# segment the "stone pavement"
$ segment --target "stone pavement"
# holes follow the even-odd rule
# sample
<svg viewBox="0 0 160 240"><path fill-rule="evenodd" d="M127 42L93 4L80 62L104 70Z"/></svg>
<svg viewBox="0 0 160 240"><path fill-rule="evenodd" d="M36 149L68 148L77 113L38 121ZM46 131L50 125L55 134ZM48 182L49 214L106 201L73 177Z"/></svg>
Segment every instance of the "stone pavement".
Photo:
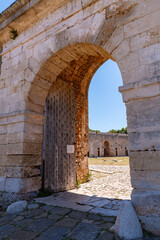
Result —
<svg viewBox="0 0 160 240"><path fill-rule="evenodd" d="M49 206L48 205L31 203L25 211L16 214L8 215L3 212L0 213L0 240L33 240L31 239L39 240L112 240L116 239L113 233L109 232L109 228L113 225L115 221L115 217L105 216L98 214L94 214L87 212L76 211L72 209L59 207ZM160 238L152 237L146 237L142 239L149 240L159 240Z"/></svg>
<svg viewBox="0 0 160 240"><path fill-rule="evenodd" d="M6 215L3 213L1 213L0 224L0 239L5 239L12 240L10 239L21 240L29 240L33 239L42 240L57 240L64 239L68 240L75 239L80 240L108 239L113 239L114 235L107 231L114 223L116 217L106 217L85 212L75 211L71 209L67 208L63 208L51 206L33 204L32 207L39 207L36 209L27 209L23 212L16 214L10 215Z"/></svg>
<svg viewBox="0 0 160 240"><path fill-rule="evenodd" d="M34 239L39 240L111 240L116 239L113 233L109 232L110 227L114 224L118 211L122 201L130 197L131 188L129 184L129 168L125 167L121 167L115 168L115 166L92 166L89 167L92 172L92 180L90 182L82 184L78 189L68 191L55 194L51 196L43 198L38 198L31 202L29 204L26 210L16 214L8 215L3 211L0 212L0 240L30 240ZM144 237L145 240L159 240L160 238L152 237Z"/></svg>
<svg viewBox="0 0 160 240"><path fill-rule="evenodd" d="M72 209L84 212L89 211L92 213L99 214L107 216L117 216L122 200L126 199L130 200L130 197L132 189L130 181L129 166L118 166L96 165L90 165L89 167L92 174L92 180L89 182L80 185L78 188L64 192L56 193L49 197L44 198L36 199L37 202L50 205L62 207L72 208Z"/></svg>

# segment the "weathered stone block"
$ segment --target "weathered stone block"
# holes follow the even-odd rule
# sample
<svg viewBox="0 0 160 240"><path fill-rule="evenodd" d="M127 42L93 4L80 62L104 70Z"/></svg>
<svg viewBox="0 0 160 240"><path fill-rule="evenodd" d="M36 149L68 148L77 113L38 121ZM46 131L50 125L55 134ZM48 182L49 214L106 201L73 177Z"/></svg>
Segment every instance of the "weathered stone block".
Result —
<svg viewBox="0 0 160 240"><path fill-rule="evenodd" d="M138 215L143 216L155 216L160 217L160 191L156 191L148 189L149 190L144 191L143 189L141 190L134 189L131 196L131 199L134 206Z"/></svg>
<svg viewBox="0 0 160 240"><path fill-rule="evenodd" d="M5 134L0 134L0 145L5 144L9 143L8 142L7 135Z"/></svg>
<svg viewBox="0 0 160 240"><path fill-rule="evenodd" d="M42 157L41 155L34 155L28 154L22 155L24 154L20 154L16 155L8 155L6 160L5 158L5 161L4 158L3 156L3 162L1 159L0 161L1 165L6 166L39 166L41 165Z"/></svg>
<svg viewBox="0 0 160 240"><path fill-rule="evenodd" d="M148 216L142 216L138 217L140 218L142 225L143 223L143 228L148 232L154 233L157 237L158 236L160 235L160 217Z"/></svg>
<svg viewBox="0 0 160 240"><path fill-rule="evenodd" d="M111 37L107 42L105 46L105 49L110 53L112 53L117 47L118 46L119 46L121 42L122 42L124 37L123 36L123 27L119 27L121 28L117 28L114 33L113 33Z"/></svg>
<svg viewBox="0 0 160 240"><path fill-rule="evenodd" d="M39 168L37 167L31 167L23 166L25 167L10 166L12 167L8 166L4 166L6 167L0 167L0 173L2 169L3 171L3 175L0 176L4 176L6 178L26 178L40 176L40 166Z"/></svg>
<svg viewBox="0 0 160 240"><path fill-rule="evenodd" d="M11 192L18 193L22 191L23 187L23 181L22 179L14 178L6 178L5 183L5 187L4 187L6 192Z"/></svg>
<svg viewBox="0 0 160 240"><path fill-rule="evenodd" d="M160 151L142 151L134 152L130 151L130 166L131 170L148 170L153 171L160 170L160 160L159 162L160 156Z"/></svg>
<svg viewBox="0 0 160 240"><path fill-rule="evenodd" d="M23 143L15 143L7 145L7 150L6 148L7 152L5 152L9 155L22 154L23 154Z"/></svg>
<svg viewBox="0 0 160 240"><path fill-rule="evenodd" d="M130 171L131 177L131 183L134 188L144 190L155 190L160 191L159 179L160 177L160 171L145 170L141 169L143 170L132 170Z"/></svg>
<svg viewBox="0 0 160 240"><path fill-rule="evenodd" d="M22 50L22 46L21 46L19 47L18 47L11 51L10 56L12 58L20 54L21 54Z"/></svg>
<svg viewBox="0 0 160 240"><path fill-rule="evenodd" d="M128 55L130 52L130 48L129 41L128 39L123 41L122 41L118 47L112 52L112 57L118 62L124 57Z"/></svg>
<svg viewBox="0 0 160 240"><path fill-rule="evenodd" d="M159 143L160 131L156 130L158 131L152 130L154 131L148 131L144 130L143 132L138 131L136 132L131 132L129 135L129 149L132 151L155 151L156 149L157 144Z"/></svg>
<svg viewBox="0 0 160 240"><path fill-rule="evenodd" d="M136 101L128 102L126 105L127 109L127 113L128 117L127 118L128 128L129 132L148 131L149 129L153 131L158 130L160 125L160 118L159 113L160 115L159 106L160 97L157 96L157 97L150 99L143 99L135 102Z"/></svg>
<svg viewBox="0 0 160 240"><path fill-rule="evenodd" d="M123 58L118 62L117 63L122 73L124 72L128 72L127 71L139 66L139 61L138 54L137 52L133 52L131 53L130 53Z"/></svg>
<svg viewBox="0 0 160 240"><path fill-rule="evenodd" d="M143 17L139 19L124 26L124 34L125 38L127 38L138 34L153 28L157 26L159 26L160 15L160 11L158 10Z"/></svg>
<svg viewBox="0 0 160 240"><path fill-rule="evenodd" d="M137 35L131 38L130 41L131 51L136 51L136 50L144 48L150 45L154 45L154 44L159 42L159 27L155 27L154 29L151 29L147 31ZM141 58L141 53L140 56Z"/></svg>
<svg viewBox="0 0 160 240"><path fill-rule="evenodd" d="M3 192L5 191L5 182L6 178L4 177L0 177L0 191Z"/></svg>
<svg viewBox="0 0 160 240"><path fill-rule="evenodd" d="M135 239L142 238L143 235L141 225L138 218L134 208L133 207L132 203L129 201L124 200L120 208L115 224L111 229L122 239Z"/></svg>
<svg viewBox="0 0 160 240"><path fill-rule="evenodd" d="M160 61L160 57L159 54L156 53L160 52L160 43L157 43L155 44L144 48L139 51L139 56L140 64L149 64Z"/></svg>

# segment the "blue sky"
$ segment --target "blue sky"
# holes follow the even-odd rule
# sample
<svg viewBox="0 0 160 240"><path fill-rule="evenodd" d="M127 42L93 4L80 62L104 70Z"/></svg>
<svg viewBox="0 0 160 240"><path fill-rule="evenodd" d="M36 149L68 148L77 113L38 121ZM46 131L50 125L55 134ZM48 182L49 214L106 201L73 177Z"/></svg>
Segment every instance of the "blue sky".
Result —
<svg viewBox="0 0 160 240"><path fill-rule="evenodd" d="M98 130L106 132L112 129L120 129L127 126L126 119L126 109L122 99L121 95L118 91L118 87L122 85L122 81L121 74L118 67L116 63L110 60L106 61L97 71L93 77L90 85L89 92L89 126L91 129ZM11 5L16 0L0 0L0 12L4 11L7 7Z"/></svg>
<svg viewBox="0 0 160 240"><path fill-rule="evenodd" d="M123 85L122 82L122 78L117 64L111 60L108 60L99 68L93 77L90 85L89 92L89 126L91 129L98 130L106 132L112 129L120 129L127 126L126 117L126 109L125 105L122 100L122 95L118 92L118 87Z"/></svg>
<svg viewBox="0 0 160 240"><path fill-rule="evenodd" d="M14 0L0 0L0 13L6 9L8 7L14 2L16 1Z"/></svg>

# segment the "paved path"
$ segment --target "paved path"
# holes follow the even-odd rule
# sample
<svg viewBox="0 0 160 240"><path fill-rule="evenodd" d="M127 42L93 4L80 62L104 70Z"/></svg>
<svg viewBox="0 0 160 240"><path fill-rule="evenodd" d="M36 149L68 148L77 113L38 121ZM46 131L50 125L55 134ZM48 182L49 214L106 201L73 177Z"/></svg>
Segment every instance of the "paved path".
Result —
<svg viewBox="0 0 160 240"><path fill-rule="evenodd" d="M92 174L93 181L92 179L92 181L82 185L80 189L82 190L87 189L91 194L95 194L100 197L112 198L121 199L130 199L130 194L131 196L132 189L130 181L130 173L129 166L118 166L94 165L90 165L89 167Z"/></svg>
<svg viewBox="0 0 160 240"><path fill-rule="evenodd" d="M96 239L100 240L105 239L113 239L114 235L107 231L114 223L116 217L105 217L97 215L84 212L76 211L68 208L64 208L51 206L42 205L36 209L28 209L18 214L14 215L4 215L4 213L1 213L0 224L0 240L5 239L12 240L10 239L19 240L29 240L33 239L42 240L59 240L63 239L70 240L76 239L77 240L92 240Z"/></svg>
<svg viewBox="0 0 160 240"><path fill-rule="evenodd" d="M35 200L38 202L53 205L53 206L66 207L85 212L88 211L92 213L105 215L106 216L117 216L122 200L126 199L130 200L130 195L132 190L130 182L129 166L118 166L90 165L90 170L92 174L92 181L82 184L81 184L79 188L71 190L64 192L58 193L46 198L42 198Z"/></svg>
<svg viewBox="0 0 160 240"><path fill-rule="evenodd" d="M39 208L33 209L26 209L25 211L18 214L7 215L3 212L1 212L0 217L0 240L31 240L33 239L38 240L112 240L116 239L113 233L109 232L109 228L113 225L115 221L115 217L111 217L94 214L87 212L76 211L72 209L66 208L57 207L45 205L30 204L28 208L35 206ZM159 240L159 238L147 237L142 240Z"/></svg>
<svg viewBox="0 0 160 240"><path fill-rule="evenodd" d="M122 199L128 199L130 196L131 189L129 181L129 169L126 167L121 167L117 168L110 166L92 166L89 167L92 169L92 176L93 180L87 183L82 184L79 188L67 192L59 193L45 198L41 198L34 200L38 203L33 202L30 203L25 211L17 214L8 215L1 211L0 214L0 240L33 240L31 239L40 240L112 240L116 238L113 233L109 232L110 227L114 224ZM160 238L147 238L146 236L145 240L157 240Z"/></svg>

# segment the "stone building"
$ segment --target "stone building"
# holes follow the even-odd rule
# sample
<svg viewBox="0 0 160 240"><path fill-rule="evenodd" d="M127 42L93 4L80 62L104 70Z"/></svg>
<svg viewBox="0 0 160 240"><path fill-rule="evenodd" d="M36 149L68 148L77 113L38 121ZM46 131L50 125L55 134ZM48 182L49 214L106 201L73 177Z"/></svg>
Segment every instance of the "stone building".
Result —
<svg viewBox="0 0 160 240"><path fill-rule="evenodd" d="M35 195L41 187L55 191L66 190L75 187L77 177L82 180L88 172L88 91L90 82L96 70L108 59L112 59L118 64L123 80L123 85L119 89L126 105L130 160L131 181L133 189L131 198L137 213L146 229L160 235L160 116L160 0L56 0L52 1L44 0L17 0L12 6L0 15L0 195L3 203L29 197Z"/></svg>
<svg viewBox="0 0 160 240"><path fill-rule="evenodd" d="M101 132L99 133L93 132L89 132L88 155L90 157L100 157L119 156L128 156L128 134L109 133L105 133Z"/></svg>

